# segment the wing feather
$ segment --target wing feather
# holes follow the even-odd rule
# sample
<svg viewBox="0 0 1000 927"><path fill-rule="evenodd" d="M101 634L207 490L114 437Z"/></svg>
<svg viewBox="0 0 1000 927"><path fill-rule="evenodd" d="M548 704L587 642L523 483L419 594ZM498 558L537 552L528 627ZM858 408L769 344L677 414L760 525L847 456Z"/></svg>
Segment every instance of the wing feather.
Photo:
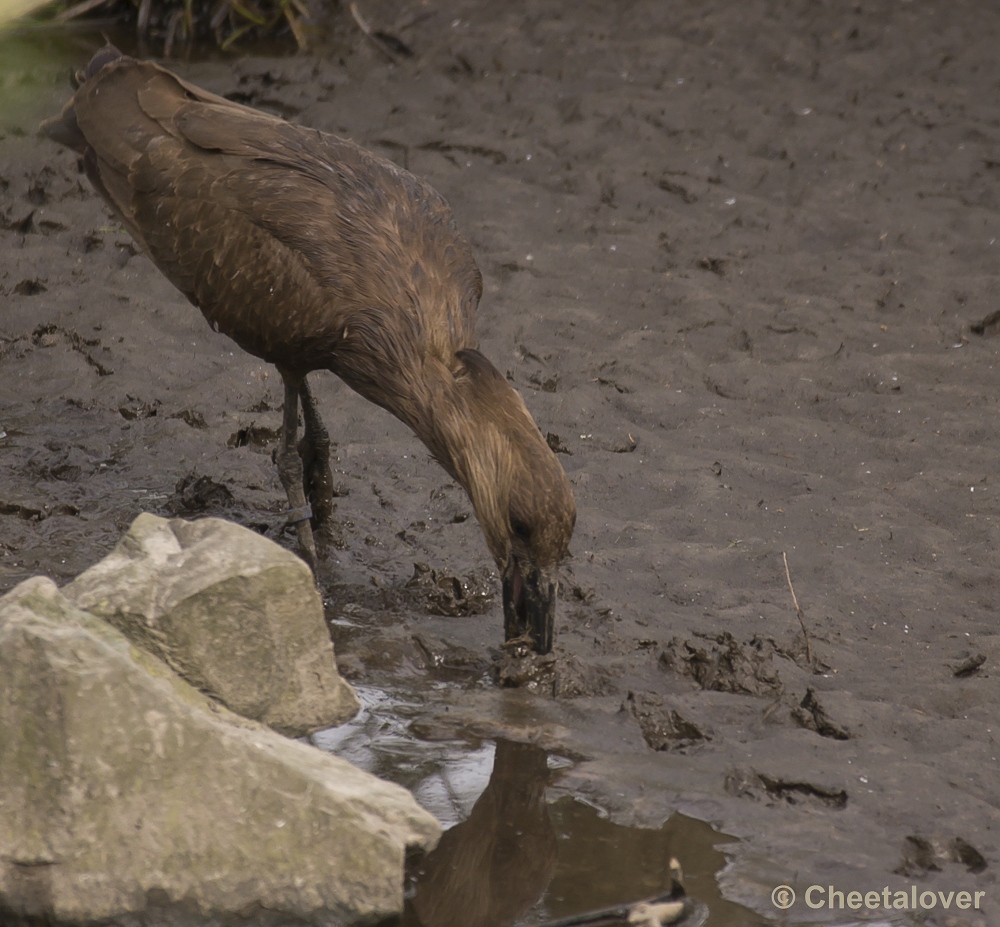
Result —
<svg viewBox="0 0 1000 927"><path fill-rule="evenodd" d="M85 144L85 163L92 181L161 270L201 309L209 321L251 353L291 369L336 368L336 349L354 317L367 334L368 350L378 340L375 322L402 325L417 348L454 365L454 351L475 346L474 317L483 286L469 245L457 231L448 204L426 183L349 141L288 123L196 88L154 64L122 57L104 66L81 85L72 104L72 117ZM397 331L382 347L387 357L400 341Z"/></svg>

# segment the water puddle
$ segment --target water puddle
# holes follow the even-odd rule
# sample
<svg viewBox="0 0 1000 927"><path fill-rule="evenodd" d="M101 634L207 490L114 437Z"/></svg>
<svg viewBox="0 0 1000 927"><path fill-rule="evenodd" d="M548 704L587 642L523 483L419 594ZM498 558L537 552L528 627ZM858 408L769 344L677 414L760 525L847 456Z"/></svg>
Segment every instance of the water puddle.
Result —
<svg viewBox="0 0 1000 927"><path fill-rule="evenodd" d="M423 740L412 733L423 704L370 687L359 686L363 709L353 723L315 735L312 742L378 775L410 788L422 805L441 820L446 832L437 848L411 867L406 910L397 927L527 927L531 925L628 923L625 917L580 920L577 916L663 896L671 891L671 860L679 861L689 904L680 927L763 927L770 922L722 897L715 877L727 862L722 848L733 839L694 819L676 813L658 830L614 824L601 810L560 789L560 774L573 766L575 761L532 745L504 740Z"/></svg>

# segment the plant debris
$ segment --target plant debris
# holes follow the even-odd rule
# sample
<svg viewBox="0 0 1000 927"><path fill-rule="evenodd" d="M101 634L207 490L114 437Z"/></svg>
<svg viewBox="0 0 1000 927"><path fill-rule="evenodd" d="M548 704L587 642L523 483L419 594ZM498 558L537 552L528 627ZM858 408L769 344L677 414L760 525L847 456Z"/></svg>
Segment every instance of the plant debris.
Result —
<svg viewBox="0 0 1000 927"><path fill-rule="evenodd" d="M202 41L211 41L225 51L241 40L291 35L300 50L308 47L305 23L313 19L313 12L305 0L179 0L83 0L68 2L64 1L56 5L51 21L57 24L64 24L83 18L97 18L133 25L140 40L152 42L161 47L164 57L170 57L175 50Z"/></svg>

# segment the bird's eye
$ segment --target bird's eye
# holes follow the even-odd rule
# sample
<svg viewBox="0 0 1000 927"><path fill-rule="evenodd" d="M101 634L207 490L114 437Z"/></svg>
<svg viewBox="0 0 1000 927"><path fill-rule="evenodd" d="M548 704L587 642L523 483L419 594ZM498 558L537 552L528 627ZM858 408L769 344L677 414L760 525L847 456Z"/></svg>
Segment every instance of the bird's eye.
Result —
<svg viewBox="0 0 1000 927"><path fill-rule="evenodd" d="M524 522L517 519L512 519L511 526L513 532L521 541L529 541L531 534L531 528Z"/></svg>

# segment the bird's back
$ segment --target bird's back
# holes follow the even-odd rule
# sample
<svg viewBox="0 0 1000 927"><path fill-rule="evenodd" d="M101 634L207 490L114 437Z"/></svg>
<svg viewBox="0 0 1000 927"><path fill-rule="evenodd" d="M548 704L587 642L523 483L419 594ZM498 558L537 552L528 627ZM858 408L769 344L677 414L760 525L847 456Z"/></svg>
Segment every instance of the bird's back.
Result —
<svg viewBox="0 0 1000 927"><path fill-rule="evenodd" d="M418 367L428 355L452 365L455 351L475 346L474 317L482 282L469 246L456 229L450 209L440 195L418 178L348 141L290 123L205 92L152 63L136 61L105 48L79 77L83 82L61 116L44 127L50 136L81 151L89 178L163 273L202 310L209 322L249 352L295 373L330 367L366 394L359 362L379 369L384 390L385 365Z"/></svg>

